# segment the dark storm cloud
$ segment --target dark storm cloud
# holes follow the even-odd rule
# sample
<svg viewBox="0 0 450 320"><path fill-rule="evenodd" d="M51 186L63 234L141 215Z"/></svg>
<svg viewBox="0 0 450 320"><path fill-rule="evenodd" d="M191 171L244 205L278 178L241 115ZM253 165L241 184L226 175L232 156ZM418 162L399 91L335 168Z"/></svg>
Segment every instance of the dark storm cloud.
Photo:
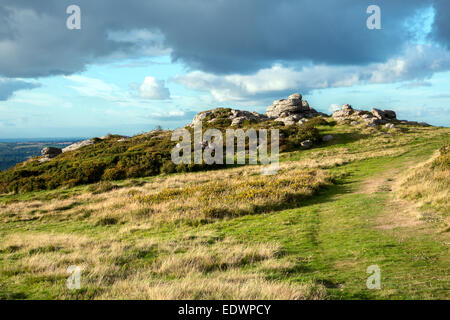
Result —
<svg viewBox="0 0 450 320"><path fill-rule="evenodd" d="M116 0L49 0L45 1L1 0L0 21L6 25L0 33L0 74L9 77L32 77L74 73L82 70L88 64L121 57L135 57L145 55L146 51L141 42L137 43L132 39L117 41L107 35L111 32L120 32L144 29L164 35L164 47L172 49L171 54L173 59L183 61L191 68L216 73L249 73L277 62L288 62L308 61L335 65L362 64L384 61L399 52L410 35L404 24L404 20L435 1L438 8L436 28L445 27L448 22L443 18L448 12L448 5L444 0L343 0L339 1L331 0L314 1L310 0L226 0L192 0L188 1L164 0L145 1L137 0L120 1ZM366 28L366 8L373 3L380 5L382 12L382 30L371 31ZM67 30L65 26L66 18L66 7L71 4L80 5L82 13L82 30ZM447 39L448 28L435 33L442 39Z"/></svg>
<svg viewBox="0 0 450 320"><path fill-rule="evenodd" d="M13 94L15 91L27 89L31 89L39 87L41 85L38 83L32 83L20 80L6 79L0 79L0 101L5 101L9 99Z"/></svg>
<svg viewBox="0 0 450 320"><path fill-rule="evenodd" d="M433 31L434 35L438 41L445 44L447 48L450 48L450 21L449 17L450 13L450 1L446 0L436 0L434 5L436 14Z"/></svg>

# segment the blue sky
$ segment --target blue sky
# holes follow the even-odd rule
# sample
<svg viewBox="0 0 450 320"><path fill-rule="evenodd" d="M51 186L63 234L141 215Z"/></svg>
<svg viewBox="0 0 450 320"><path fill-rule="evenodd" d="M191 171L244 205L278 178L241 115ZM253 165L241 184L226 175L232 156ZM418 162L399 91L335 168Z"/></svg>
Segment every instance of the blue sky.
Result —
<svg viewBox="0 0 450 320"><path fill-rule="evenodd" d="M343 6L334 8L335 4L326 0L338 15L345 15L347 22L334 25L334 31L327 23L335 17L312 1L281 1L277 4L249 1L238 7L235 1L192 2L189 8L176 1L150 1L149 7L138 1L135 6L113 1L110 11L102 10L89 2L77 1L82 11L82 30L67 30L65 8L71 1L47 1L40 7L25 1L7 1L0 11L0 21L7 24L0 35L0 139L51 137L91 137L114 133L130 135L151 130L160 124L163 128L175 128L188 123L196 112L221 106L264 112L272 101L299 91L316 110L329 113L344 103L363 109L378 108L396 110L400 119L424 121L435 125L450 126L450 53L448 49L448 7L444 1L411 1L406 8L402 1L378 1L382 15L382 30L369 30L365 26L367 15L364 1L342 1ZM300 22L306 25L291 24L291 13L301 2L303 11L311 12ZM281 21L276 27L265 29L269 21ZM155 15L149 23L141 12ZM163 20L164 14L176 21Z"/></svg>

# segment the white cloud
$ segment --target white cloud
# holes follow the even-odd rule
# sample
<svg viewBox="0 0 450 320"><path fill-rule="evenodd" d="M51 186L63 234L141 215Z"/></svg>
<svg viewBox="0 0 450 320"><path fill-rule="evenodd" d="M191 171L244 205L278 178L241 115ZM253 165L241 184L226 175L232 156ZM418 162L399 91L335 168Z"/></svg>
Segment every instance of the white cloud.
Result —
<svg viewBox="0 0 450 320"><path fill-rule="evenodd" d="M186 75L177 75L174 80L188 88L194 90L209 92L217 101L222 102L250 101L272 94L276 96L286 92L300 92L304 93L316 89L334 88L365 84L375 84L423 80L432 76L436 72L450 70L450 52L442 48L430 45L407 46L402 55L382 63L376 63L365 66L343 66L321 65L309 65L299 69L276 64L270 68L262 69L251 75L236 74L223 76L197 71L192 72Z"/></svg>
<svg viewBox="0 0 450 320"><path fill-rule="evenodd" d="M22 103L42 107L46 108L47 107L53 107L72 108L73 104L69 101L61 98L57 96L41 92L24 91L16 94L11 100L12 103Z"/></svg>
<svg viewBox="0 0 450 320"><path fill-rule="evenodd" d="M139 95L141 98L155 100L164 100L170 98L170 94L169 89L165 87L165 82L161 80L158 80L153 77L147 76L142 84L139 88Z"/></svg>
<svg viewBox="0 0 450 320"><path fill-rule="evenodd" d="M110 83L105 82L102 80L94 78L90 78L85 76L75 75L70 76L66 76L65 78L77 84L69 87L75 90L82 96L95 97L102 98L106 100L116 100L120 98L124 98L124 94L121 89L117 85Z"/></svg>

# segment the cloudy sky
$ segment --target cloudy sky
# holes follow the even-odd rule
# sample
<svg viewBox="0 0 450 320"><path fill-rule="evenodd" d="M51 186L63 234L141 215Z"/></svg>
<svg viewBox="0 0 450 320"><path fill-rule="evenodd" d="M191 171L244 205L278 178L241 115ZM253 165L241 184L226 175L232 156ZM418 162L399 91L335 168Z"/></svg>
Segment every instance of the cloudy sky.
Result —
<svg viewBox="0 0 450 320"><path fill-rule="evenodd" d="M263 112L272 101L299 91L317 110L329 113L338 106L347 103L362 109L378 108L395 109L401 119L425 121L437 125L450 126L450 0L225 0L41 0L0 0L0 139L40 137L84 137L99 136L109 132L129 135L151 130L157 125L167 128L175 128L189 122L196 112L219 106L226 106ZM81 10L81 30L71 30L66 27L66 8L77 4ZM381 8L381 30L367 29L367 8L374 4Z"/></svg>

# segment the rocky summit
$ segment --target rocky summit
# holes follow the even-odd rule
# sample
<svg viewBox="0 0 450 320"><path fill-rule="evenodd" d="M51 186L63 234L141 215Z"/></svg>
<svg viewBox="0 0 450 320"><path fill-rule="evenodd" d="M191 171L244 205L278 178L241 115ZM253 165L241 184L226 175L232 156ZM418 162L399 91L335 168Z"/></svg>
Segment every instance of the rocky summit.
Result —
<svg viewBox="0 0 450 320"><path fill-rule="evenodd" d="M318 116L326 116L328 115L318 112L312 108L306 100L302 100L302 94L296 93L289 96L288 99L283 99L274 101L272 105L268 107L266 113L268 117L277 121L283 122L285 125L302 124L309 118L312 118Z"/></svg>
<svg viewBox="0 0 450 320"><path fill-rule="evenodd" d="M329 115L317 111L309 105L308 101L304 100L300 93L294 93L286 99L275 100L267 109L265 114L261 114L257 112L253 112L228 108L218 108L198 113L190 124L191 127L204 121L209 124L213 124L218 121L228 121L228 126L240 126L244 121L259 122L271 120L281 122L286 126L297 125L302 125L309 121L309 119L316 117L330 117ZM408 124L428 126L428 123L402 120L398 120L396 112L392 110L382 110L374 108L369 111L355 109L349 104L344 104L341 109L334 112L331 116L335 121L342 122L347 122L352 125L365 125L370 127L374 127L378 125L385 125L386 128L394 128L396 124Z"/></svg>
<svg viewBox="0 0 450 320"><path fill-rule="evenodd" d="M391 110L382 110L374 108L370 111L359 110L353 109L352 105L347 104L342 106L341 110L337 110L332 114L332 118L337 121L344 122L350 122L351 125L358 125L363 124L367 126L373 127L379 125L385 125L385 127L390 129L394 128L396 123L409 124L416 124L421 125L428 126L428 124L423 122L420 123L403 120L398 120L397 117L396 112Z"/></svg>
<svg viewBox="0 0 450 320"><path fill-rule="evenodd" d="M326 114L319 112L312 108L306 100L302 100L302 96L299 92L291 95L286 99L275 100L267 109L265 114L234 109L225 109L229 111L226 116L231 122L230 126L241 125L245 120L260 122L260 121L273 120L281 122L287 126L297 124L301 125L308 121L309 118L320 116L324 116L329 117ZM196 115L190 125L193 126L206 119L208 123L212 123L219 117L223 118L223 114L218 111L224 110L222 107L210 110L201 112Z"/></svg>

